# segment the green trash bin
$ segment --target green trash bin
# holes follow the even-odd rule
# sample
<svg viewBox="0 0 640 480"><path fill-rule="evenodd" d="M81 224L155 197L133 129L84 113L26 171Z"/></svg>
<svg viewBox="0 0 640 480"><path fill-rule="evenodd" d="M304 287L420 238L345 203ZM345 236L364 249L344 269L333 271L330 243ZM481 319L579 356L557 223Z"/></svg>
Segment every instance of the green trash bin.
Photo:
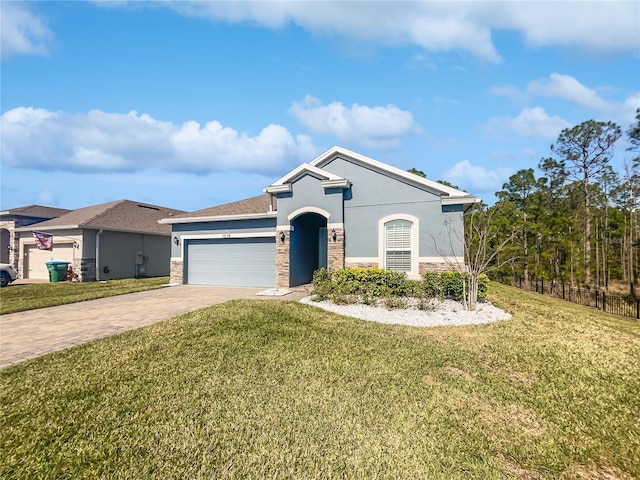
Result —
<svg viewBox="0 0 640 480"><path fill-rule="evenodd" d="M48 269L50 282L58 282L63 281L69 266L70 262L58 261L51 261L46 263Z"/></svg>

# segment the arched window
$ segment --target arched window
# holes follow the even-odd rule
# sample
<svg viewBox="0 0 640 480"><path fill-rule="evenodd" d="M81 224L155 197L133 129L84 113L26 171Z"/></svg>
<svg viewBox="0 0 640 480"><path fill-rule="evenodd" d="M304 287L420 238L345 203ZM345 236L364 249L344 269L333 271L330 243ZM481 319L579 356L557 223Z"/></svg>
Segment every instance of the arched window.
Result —
<svg viewBox="0 0 640 480"><path fill-rule="evenodd" d="M408 220L399 220L388 221L384 225L384 269L403 272L412 272L413 244L413 223Z"/></svg>

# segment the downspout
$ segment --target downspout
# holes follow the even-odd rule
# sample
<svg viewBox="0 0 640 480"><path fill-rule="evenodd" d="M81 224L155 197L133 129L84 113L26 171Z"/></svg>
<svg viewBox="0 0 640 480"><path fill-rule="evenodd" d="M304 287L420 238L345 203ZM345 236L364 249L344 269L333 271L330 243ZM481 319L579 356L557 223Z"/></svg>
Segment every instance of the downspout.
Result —
<svg viewBox="0 0 640 480"><path fill-rule="evenodd" d="M95 259L96 267L96 281L100 281L100 265L99 261L100 247L100 236L103 232L103 229L100 229L96 235L96 261Z"/></svg>

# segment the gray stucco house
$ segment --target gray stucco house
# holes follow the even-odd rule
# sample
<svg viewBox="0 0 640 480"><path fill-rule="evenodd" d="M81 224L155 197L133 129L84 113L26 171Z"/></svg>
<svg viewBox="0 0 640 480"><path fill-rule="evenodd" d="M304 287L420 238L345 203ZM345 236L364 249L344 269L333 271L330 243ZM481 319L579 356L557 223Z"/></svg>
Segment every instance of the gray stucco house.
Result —
<svg viewBox="0 0 640 480"><path fill-rule="evenodd" d="M333 270L352 266L367 267L373 266L406 272L410 278L417 278L424 270L448 270L451 261L461 260L463 256L463 212L480 199L467 193L421 177L341 147L333 147L310 162L301 165L264 189L265 195L159 220L172 227L171 282L204 285L274 287L285 288L309 283L315 270L323 266Z"/></svg>
<svg viewBox="0 0 640 480"><path fill-rule="evenodd" d="M81 281L109 280L115 279L160 276L168 275L171 247L171 227L157 223L161 219L186 212L129 200L119 200L69 211L55 218L24 227L15 229L18 258L18 271L21 278L46 280L49 276L45 263L52 260L69 262L74 272L78 274ZM39 250L33 237L33 230L53 236L53 250Z"/></svg>
<svg viewBox="0 0 640 480"><path fill-rule="evenodd" d="M38 205L30 205L6 210L0 211L0 263L9 263L18 271L19 251L19 244L15 233L15 229L34 224L58 217L70 212L70 210Z"/></svg>

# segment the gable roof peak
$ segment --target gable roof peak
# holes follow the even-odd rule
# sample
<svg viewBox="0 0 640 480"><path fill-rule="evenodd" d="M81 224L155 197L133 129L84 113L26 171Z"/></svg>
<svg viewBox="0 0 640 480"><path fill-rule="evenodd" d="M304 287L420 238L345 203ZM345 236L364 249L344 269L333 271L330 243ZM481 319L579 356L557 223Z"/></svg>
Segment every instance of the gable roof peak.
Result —
<svg viewBox="0 0 640 480"><path fill-rule="evenodd" d="M311 166L322 168L336 158L343 158L368 167L377 171L408 182L414 185L438 194L442 197L457 198L464 199L466 203L477 203L480 199L466 192L460 190L420 176L374 159L340 146L334 146L318 156L310 162Z"/></svg>
<svg viewBox="0 0 640 480"><path fill-rule="evenodd" d="M298 179L308 174L317 178L321 181L324 188L349 188L351 184L349 180L313 165L308 163L303 163L286 174L275 182L270 185L263 190L268 193L278 193L291 191L291 184Z"/></svg>

